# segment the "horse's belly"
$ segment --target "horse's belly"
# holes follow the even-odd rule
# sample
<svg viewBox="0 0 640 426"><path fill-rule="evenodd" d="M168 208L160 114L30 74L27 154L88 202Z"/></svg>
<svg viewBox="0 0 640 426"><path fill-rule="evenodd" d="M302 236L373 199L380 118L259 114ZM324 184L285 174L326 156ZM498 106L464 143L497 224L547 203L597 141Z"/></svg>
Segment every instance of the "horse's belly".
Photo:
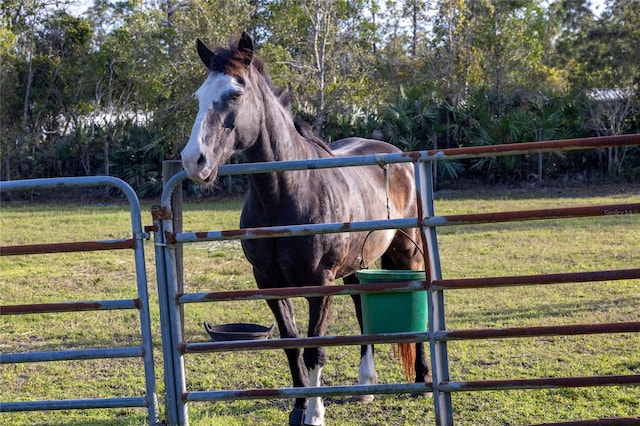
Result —
<svg viewBox="0 0 640 426"><path fill-rule="evenodd" d="M329 284L344 270L347 262L357 263L355 259L350 260L348 239L338 234L323 235L252 240L244 240L242 243L245 255L254 268L260 286L271 287L299 286L304 285L324 285Z"/></svg>
<svg viewBox="0 0 640 426"><path fill-rule="evenodd" d="M380 231L329 234L301 237L288 237L242 241L243 249L248 260L254 268L260 287L279 287L309 285L326 285L368 266L382 255L387 249L394 235L394 230L378 230Z"/></svg>

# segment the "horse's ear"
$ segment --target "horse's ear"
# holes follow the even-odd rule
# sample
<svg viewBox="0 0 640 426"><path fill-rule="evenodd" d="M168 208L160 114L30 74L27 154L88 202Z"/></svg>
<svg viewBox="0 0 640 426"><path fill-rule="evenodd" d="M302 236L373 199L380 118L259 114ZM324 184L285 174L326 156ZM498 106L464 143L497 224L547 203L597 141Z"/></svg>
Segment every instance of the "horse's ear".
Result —
<svg viewBox="0 0 640 426"><path fill-rule="evenodd" d="M209 68L211 67L212 61L214 54L198 37L196 41L198 55L204 64Z"/></svg>
<svg viewBox="0 0 640 426"><path fill-rule="evenodd" d="M243 60L244 64L248 67L251 63L253 57L254 47L253 41L249 35L244 31L243 31L240 39L238 43L238 51L243 53Z"/></svg>

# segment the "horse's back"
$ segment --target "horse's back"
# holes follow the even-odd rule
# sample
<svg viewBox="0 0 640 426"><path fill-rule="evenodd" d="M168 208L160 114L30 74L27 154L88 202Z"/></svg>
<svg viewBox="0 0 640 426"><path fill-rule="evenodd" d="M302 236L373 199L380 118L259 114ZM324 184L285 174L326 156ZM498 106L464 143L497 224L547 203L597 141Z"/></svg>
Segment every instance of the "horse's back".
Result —
<svg viewBox="0 0 640 426"><path fill-rule="evenodd" d="M389 168L389 174L387 178L379 166L369 166L358 168L347 168L344 173L349 174L354 181L347 183L349 194L360 188L363 200L370 200L377 195L386 203L386 199L390 197L395 203L395 207L400 213L400 217L406 217L412 215L410 211L414 203L413 197L415 188L413 171L413 167L405 162ZM403 152L394 145L378 140L354 137L350 137L333 142L330 147L334 156L351 156L392 153L398 153ZM384 189L385 185L384 178L393 183L393 191L387 194Z"/></svg>
<svg viewBox="0 0 640 426"><path fill-rule="evenodd" d="M388 153L401 152L401 150L391 144L378 140L368 139L356 137L350 137L348 138L340 139L329 145L334 155L339 156L351 156L372 154L379 153Z"/></svg>

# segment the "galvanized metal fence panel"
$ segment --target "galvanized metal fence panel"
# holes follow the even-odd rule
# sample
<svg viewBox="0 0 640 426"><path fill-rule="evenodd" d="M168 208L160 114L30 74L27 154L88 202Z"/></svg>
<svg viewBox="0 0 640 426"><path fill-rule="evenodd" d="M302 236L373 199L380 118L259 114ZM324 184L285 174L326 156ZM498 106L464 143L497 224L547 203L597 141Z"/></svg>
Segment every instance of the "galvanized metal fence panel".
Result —
<svg viewBox="0 0 640 426"><path fill-rule="evenodd" d="M440 226L605 215L612 211L640 214L640 204L628 204L448 216L436 216L433 205L433 162L473 158L601 148L615 146L640 145L640 135L619 136L490 146L392 154L381 154L352 157L230 165L220 166L219 175L234 175L280 171L390 164L408 162L414 163L419 203L419 218L346 223L298 225L189 233L173 232L171 202L174 189L187 177L184 171L169 179L164 188L160 205L153 208L156 261L163 327L162 331L169 424L188 425L187 403L195 401L219 401L239 399L264 399L338 395L382 394L433 391L436 425L453 425L452 392L487 390L527 389L640 384L640 375L564 378L552 378L454 382L450 380L447 344L448 340L621 332L640 332L640 322L543 327L528 327L479 330L448 330L446 326L444 291L459 288L524 285L543 285L553 283L640 278L640 269L510 277L491 277L469 280L446 280L442 278L436 228ZM310 287L294 289L253 290L201 293L183 293L177 282L176 247L192 242L263 238L397 228L417 227L421 229L425 248L426 281L399 285L393 283L360 286ZM396 291L428 290L428 331L424 333L396 333L350 336L332 336L251 342L219 342L185 343L180 320L184 304L226 300L248 300L334 294L338 295L377 292L385 289ZM248 390L196 391L187 392L183 357L189 353L317 346L351 345L368 343L413 342L429 342L433 384L406 384L335 386L312 388L291 388Z"/></svg>
<svg viewBox="0 0 640 426"><path fill-rule="evenodd" d="M444 292L457 289L586 282L640 278L640 269L465 279L442 279L436 228L443 226L545 219L640 213L640 203L496 213L436 216L433 206L433 162L471 158L601 148L612 146L640 145L640 135L530 143L340 158L221 166L219 175L234 175L275 171L391 164L413 162L420 203L418 218L347 223L319 224L191 233L173 232L171 201L173 191L187 176L183 171L166 182L160 205L153 209L156 270L159 293L168 425L188 425L187 402L307 397L316 396L434 392L435 424L453 424L451 393L467 391L551 388L640 384L640 375L521 379L454 382L450 380L447 341L537 336L640 332L640 322L611 323L462 330L446 329ZM179 287L175 248L191 242L284 237L298 235L408 228L420 227L425 242L427 278L425 282L369 284L365 287L356 285L197 293L183 293ZM394 333L347 336L333 336L246 342L213 342L185 343L181 312L186 304L225 300L247 300L324 295L344 295L389 291L404 292L427 289L428 295L428 331L424 333ZM371 343L429 342L433 384L398 384L208 391L187 391L183 357L193 353L300 347L356 345ZM150 425L159 423L152 349L146 275L142 240L149 236L142 229L139 202L135 193L126 183L112 177L86 177L0 182L0 191L30 190L42 188L112 186L122 190L130 203L133 238L124 240L96 241L1 247L1 255L18 255L103 250L134 249L138 300L110 300L1 306L3 316L55 312L136 309L140 311L141 346L32 353L1 354L0 363L13 363L136 357L143 358L146 392L143 397L10 402L1 404L1 411L19 411L133 407L148 407Z"/></svg>
<svg viewBox="0 0 640 426"><path fill-rule="evenodd" d="M160 424L159 416L153 355L153 348L144 249L144 240L149 238L149 234L143 231L139 201L135 192L127 183L117 178L104 176L100 177L75 177L23 180L0 182L0 191L30 191L38 189L93 187L112 187L121 190L128 200L130 212L132 238L124 240L92 241L65 243L51 243L0 247L0 256L19 255L33 255L47 253L64 253L84 251L129 249L133 250L136 278L136 286L137 298L132 300L96 300L80 302L65 302L0 306L0 315L14 315L125 309L137 310L139 314L140 328L140 346L118 347L23 353L3 353L0 357L0 364L119 358L139 358L143 360L144 370L145 391L142 396L80 399L4 402L0 403L0 411L6 412L52 410L138 407L147 408L149 425Z"/></svg>

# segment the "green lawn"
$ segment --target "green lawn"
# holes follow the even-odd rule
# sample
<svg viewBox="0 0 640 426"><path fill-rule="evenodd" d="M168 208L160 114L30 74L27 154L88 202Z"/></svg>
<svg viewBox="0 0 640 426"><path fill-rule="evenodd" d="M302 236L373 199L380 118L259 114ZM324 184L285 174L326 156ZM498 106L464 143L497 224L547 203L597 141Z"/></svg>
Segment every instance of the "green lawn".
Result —
<svg viewBox="0 0 640 426"><path fill-rule="evenodd" d="M444 278L497 276L640 267L640 215L591 218L439 228L438 235ZM447 292L447 325L449 329L633 321L640 317L640 281L625 281ZM601 335L451 342L449 348L452 380L470 380L640 373L640 335L634 334ZM129 251L0 257L0 296L3 304L111 299L135 297L133 258ZM640 415L640 386L501 392L453 393L454 418L457 425L493 425L522 424L604 417ZM143 393L142 363L135 359L1 365L0 397L1 401L122 396L137 396ZM0 209L1 245L124 238L130 235L128 211L124 204L51 203L31 204L4 202ZM131 311L0 316L0 352L16 352L133 345L138 341L137 316ZM640 202L640 185L567 188L442 191L437 194L436 213L440 215L633 202ZM290 386L288 369L282 351L260 351L244 353L188 355L185 360L189 390L239 389ZM185 285L188 292L255 288L250 269L237 242L197 243L185 247ZM433 424L433 400L403 396L380 396L370 405L351 404L347 397L327 398L327 425L402 425ZM191 403L188 410L192 425L269 425L286 423L290 400L257 400L219 403ZM144 409L0 413L0 425L144 425ZM206 341L202 321L220 323L236 321L270 324L274 321L264 301L191 304L185 307L185 331L188 342ZM184 230L193 231L237 228L240 200L189 203L185 207ZM357 380L359 347L328 347L324 381L326 385L354 384ZM145 243L157 363L156 372L162 405L162 363L152 241ZM357 334L358 330L350 297L335 297L329 333L335 335ZM380 383L401 382L404 375L390 345L380 345L375 352ZM296 315L301 329L306 329L304 300L295 300ZM143 224L151 224L150 203L143 203Z"/></svg>

